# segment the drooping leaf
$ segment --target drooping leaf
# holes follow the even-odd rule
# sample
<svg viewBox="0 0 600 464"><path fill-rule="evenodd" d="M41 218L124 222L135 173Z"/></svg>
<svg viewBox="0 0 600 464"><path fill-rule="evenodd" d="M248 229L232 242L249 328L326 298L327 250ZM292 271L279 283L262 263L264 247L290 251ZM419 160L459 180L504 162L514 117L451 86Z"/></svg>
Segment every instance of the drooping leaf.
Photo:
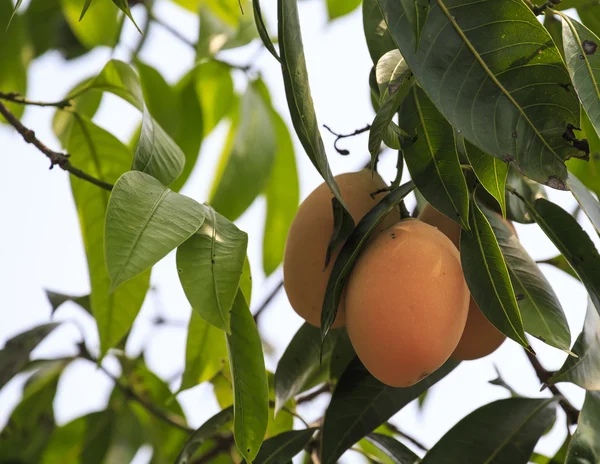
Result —
<svg viewBox="0 0 600 464"><path fill-rule="evenodd" d="M272 42L265 22L262 15L260 4L260 0L253 0L252 2L253 6L254 20L258 30L258 33L265 47L277 61L280 61L280 58Z"/></svg>
<svg viewBox="0 0 600 464"><path fill-rule="evenodd" d="M526 348L531 349L525 335L521 316L507 266L490 223L482 212L476 202L472 202L470 219L471 233L461 232L460 247L461 261L465 278L474 300L487 319L503 333Z"/></svg>
<svg viewBox="0 0 600 464"><path fill-rule="evenodd" d="M410 181L387 194L369 213L363 217L345 243L337 257L331 272L326 290L321 316L321 330L322 340L326 336L336 316L340 300L345 283L361 251L380 223L414 188L414 182Z"/></svg>
<svg viewBox="0 0 600 464"><path fill-rule="evenodd" d="M549 379L548 384L552 384L560 382L571 382L587 390L600 390L600 317L594 305L590 302L587 309L584 325L581 333L575 343L572 350L578 357L568 357L562 367Z"/></svg>
<svg viewBox="0 0 600 464"><path fill-rule="evenodd" d="M68 301L70 301L78 305L89 313L91 314L91 308L90 295L75 296L69 295L64 294L46 290L46 295L52 307L52 314L63 304Z"/></svg>
<svg viewBox="0 0 600 464"><path fill-rule="evenodd" d="M267 379L260 337L254 320L242 293L238 291L231 313L231 335L227 335L227 344L233 382L234 398L234 434L237 447L240 453L247 461L252 462L258 453L267 430L269 413L269 395Z"/></svg>
<svg viewBox="0 0 600 464"><path fill-rule="evenodd" d="M583 407L579 415L578 426L571 440L567 454L566 463L580 464L592 464L600 461L600 440L598 434L598 430L600 430L600 391L587 391Z"/></svg>
<svg viewBox="0 0 600 464"><path fill-rule="evenodd" d="M367 44L373 63L377 64L380 58L388 51L398 48L388 30L388 27L381 13L377 0L363 0L363 28Z"/></svg>
<svg viewBox="0 0 600 464"><path fill-rule="evenodd" d="M101 356L121 341L123 337L131 328L144 300L149 287L150 271L145 272L129 282L114 293L110 294L110 278L107 271L104 245L105 235L104 221L108 207L110 193L72 175L70 181L77 210L87 259L91 290L90 299L90 310L98 326ZM129 169L132 159L131 151L111 134L93 123L79 112L93 113L100 98L96 92L79 96L74 103L78 113L62 112L55 118L54 127L56 134L79 168L99 179L112 184L125 172Z"/></svg>
<svg viewBox="0 0 600 464"><path fill-rule="evenodd" d="M230 220L235 220L253 203L256 198L264 189L269 179L275 158L276 146L275 131L271 117L271 110L260 94L255 86L250 84L241 100L239 108L231 127L230 132L213 181L210 203L217 211Z"/></svg>
<svg viewBox="0 0 600 464"><path fill-rule="evenodd" d="M366 439L382 451L396 464L415 464L421 461L419 457L407 447L392 437L378 433L372 433L366 436Z"/></svg>
<svg viewBox="0 0 600 464"><path fill-rule="evenodd" d="M252 278L250 264L248 257L246 256L243 267L242 273L239 284L239 288L243 295L249 307L251 303L252 289Z"/></svg>
<svg viewBox="0 0 600 464"><path fill-rule="evenodd" d="M507 162L514 162L525 175L538 182L560 189L566 189L567 171L563 160L583 154L563 136L569 123L576 127L579 122L579 104L573 92L567 89L570 79L559 52L548 33L525 3L503 0L493 3L464 0L453 2L438 0L432 6L422 32L419 46L415 49L414 31L402 3L395 0L378 0L391 34L418 81L437 109L467 140L485 152Z"/></svg>
<svg viewBox="0 0 600 464"><path fill-rule="evenodd" d="M488 155L468 142L465 141L463 137L457 138L457 146L460 153L461 148L472 167L475 174L482 186L498 203L500 207L502 215L506 217L506 195L505 188L509 165L494 157Z"/></svg>
<svg viewBox="0 0 600 464"><path fill-rule="evenodd" d="M341 208L338 208L341 218L334 221L334 234L330 243L337 245L343 242L352 232L354 222L341 196L339 189L328 164L325 148L320 133L309 84L308 72L305 60L298 14L297 1L278 0L278 33L280 49L280 54L285 91L293 125L301 143L311 161L329 187ZM336 231L335 225L339 226Z"/></svg>
<svg viewBox="0 0 600 464"><path fill-rule="evenodd" d="M177 253L177 264L180 280L187 297L193 308L203 318L211 324L220 329L230 333L230 313L238 288L243 270L248 240L247 234L241 231L232 223L209 207L206 219L198 231L194 234L179 247Z"/></svg>
<svg viewBox="0 0 600 464"><path fill-rule="evenodd" d="M105 231L105 245L106 265L111 281L111 290L115 290L118 286L149 268L194 234L204 222L206 208L190 198L171 191L150 175L131 170L120 177L111 194L106 214Z"/></svg>
<svg viewBox="0 0 600 464"><path fill-rule="evenodd" d="M581 182L578 178L571 174L569 178L568 185L573 195L586 215L587 215L595 229L600 235L600 203Z"/></svg>
<svg viewBox="0 0 600 464"><path fill-rule="evenodd" d="M185 367L180 388L180 391L186 390L206 381L210 380L225 367L227 356L227 351L225 337L222 331L204 320L200 315L198 311L193 310L191 316L188 328L188 332L186 346L186 358Z"/></svg>
<svg viewBox="0 0 600 464"><path fill-rule="evenodd" d="M327 7L327 11L329 20L333 20L340 17L344 16L350 13L356 9L360 4L362 0L327 0L326 3Z"/></svg>
<svg viewBox="0 0 600 464"><path fill-rule="evenodd" d="M299 182L294 151L294 145L286 125L282 118L276 111L272 109L271 116L275 131L276 143L276 149L275 158L270 177L264 190L267 206L263 244L263 269L267 276L273 273L282 262L286 239L297 210L300 198Z"/></svg>
<svg viewBox="0 0 600 464"><path fill-rule="evenodd" d="M98 46L113 46L116 40L119 29L118 14L118 10L114 5L107 1L102 1L96 0L92 2L88 0L61 0L63 14L76 38L88 49L92 49Z"/></svg>
<svg viewBox="0 0 600 464"><path fill-rule="evenodd" d="M423 459L423 464L437 464L462 462L527 463L537 442L556 418L556 402L554 398L546 399L510 398L493 402L478 409L463 419L439 440Z"/></svg>
<svg viewBox="0 0 600 464"><path fill-rule="evenodd" d="M600 256L594 244L586 232L581 228L576 219L559 206L545 199L539 199L532 203L528 201L523 197L519 197L526 207L528 212L558 249L582 281L596 309L600 312Z"/></svg>
<svg viewBox="0 0 600 464"><path fill-rule="evenodd" d="M568 323L559 300L551 286L535 262L523 247L518 239L507 227L500 216L486 208L481 209L490 223L506 262L515 293L520 296L518 303L523 322L524 330L542 341L563 351L570 352L571 337Z"/></svg>
<svg viewBox="0 0 600 464"><path fill-rule="evenodd" d="M225 425L233 420L234 412L233 407L229 407L216 414L209 419L199 428L192 435L186 443L174 464L187 464L191 463L191 459L203 443L221 429Z"/></svg>
<svg viewBox="0 0 600 464"><path fill-rule="evenodd" d="M265 441L259 453L254 461L257 464L272 464L287 463L295 456L301 452L317 429L313 428L309 428L302 430L287 431Z"/></svg>
<svg viewBox="0 0 600 464"><path fill-rule="evenodd" d="M422 32L426 21L429 14L430 6L429 0L400 0L406 16L413 29L415 44L415 49L418 49Z"/></svg>
<svg viewBox="0 0 600 464"><path fill-rule="evenodd" d="M580 280L579 276L575 272L564 256L562 254L542 261L538 261L539 264L548 264L566 273L575 279Z"/></svg>
<svg viewBox="0 0 600 464"><path fill-rule="evenodd" d="M0 90L7 92L16 92L24 95L27 90L27 67L28 63L26 51L27 41L27 37L24 20L19 14L12 19L13 9L13 4L11 0L0 0L0 64ZM21 118L26 106L10 102L4 102L5 105L16 117ZM0 122L5 122L4 117L0 115Z"/></svg>
<svg viewBox="0 0 600 464"><path fill-rule="evenodd" d="M61 323L48 323L33 328L17 335L7 340L4 346L0 351L0 390L8 383L8 381L23 370L28 364L31 351L49 334Z"/></svg>
<svg viewBox="0 0 600 464"><path fill-rule="evenodd" d="M303 391L314 386L320 381L326 380L331 355L337 340L339 331L335 330L326 338L321 351L321 338L319 329L305 322L296 333L290 342L278 363L274 379L275 401L275 409L276 413L291 399Z"/></svg>
<svg viewBox="0 0 600 464"><path fill-rule="evenodd" d="M452 127L436 108L423 90L414 85L411 93L404 101L400 109L400 127L410 134L416 134L417 140L404 150L405 160L412 178L420 192L432 206L456 222L464 229L469 229L469 201L467 185L459 161L455 143L455 133Z"/></svg>
<svg viewBox="0 0 600 464"><path fill-rule="evenodd" d="M451 360L447 361L443 366L420 382L408 388L396 388L385 385L371 375L356 357L350 364L340 379L326 413L322 430L321 458L322 464L334 464L343 453L355 443L373 431L409 403L415 399L424 391L447 375L457 366L458 362Z"/></svg>
<svg viewBox="0 0 600 464"><path fill-rule="evenodd" d="M112 0L115 5L129 18L136 28L140 34L143 34L141 30L135 21L131 13L129 6L128 0Z"/></svg>

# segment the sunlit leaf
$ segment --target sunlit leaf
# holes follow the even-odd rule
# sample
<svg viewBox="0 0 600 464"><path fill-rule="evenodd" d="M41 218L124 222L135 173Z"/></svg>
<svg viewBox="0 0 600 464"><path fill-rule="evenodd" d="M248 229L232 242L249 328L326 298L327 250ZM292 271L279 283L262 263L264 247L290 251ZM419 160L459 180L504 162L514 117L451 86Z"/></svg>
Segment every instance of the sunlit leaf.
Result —
<svg viewBox="0 0 600 464"><path fill-rule="evenodd" d="M327 11L329 19L332 20L346 15L350 13L356 9L360 4L362 0L327 0L326 3L327 7Z"/></svg>
<svg viewBox="0 0 600 464"><path fill-rule="evenodd" d="M129 18L136 28L141 35L143 33L135 21L131 13L129 6L128 0L112 0L115 5Z"/></svg>
<svg viewBox="0 0 600 464"><path fill-rule="evenodd" d="M205 136L209 134L225 115L229 113L235 100L234 95L234 89L229 67L223 63L210 60L197 65L193 72L195 89L200 102L204 134Z"/></svg>
<svg viewBox="0 0 600 464"><path fill-rule="evenodd" d="M11 0L0 0L0 64L0 90L7 92L17 92L21 94L25 94L27 90L27 66L28 62L26 58L25 48L27 44L27 37L24 20L19 14L12 19L13 9L13 4ZM2 102L16 117L21 117L25 109L24 105L8 102ZM4 117L0 115L0 122L5 122ZM10 27L7 25L10 21Z"/></svg>
<svg viewBox="0 0 600 464"><path fill-rule="evenodd" d="M76 37L86 48L91 49L98 46L113 46L116 42L119 29L118 14L118 9L110 2L105 0L101 1L97 0L91 2L88 0L61 0L63 13L68 23L70 28Z"/></svg>

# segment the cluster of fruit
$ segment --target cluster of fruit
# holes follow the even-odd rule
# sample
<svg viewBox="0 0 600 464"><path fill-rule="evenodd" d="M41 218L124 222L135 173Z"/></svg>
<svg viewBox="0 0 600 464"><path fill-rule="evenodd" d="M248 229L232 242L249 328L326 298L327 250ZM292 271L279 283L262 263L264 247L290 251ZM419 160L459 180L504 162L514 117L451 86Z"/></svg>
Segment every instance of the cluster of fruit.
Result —
<svg viewBox="0 0 600 464"><path fill-rule="evenodd" d="M401 219L399 210L395 209L381 222L374 236L362 251L349 277L337 311L334 328L346 326L353 347L366 368L379 380L391 386L406 387L415 384L437 369L451 357L458 360L472 360L488 355L500 346L506 338L485 317L471 297L463 275L459 250L460 226L427 204L417 219ZM301 204L288 235L284 259L284 286L293 309L310 324L320 327L322 305L332 265L324 267L324 258L333 227L331 208L332 193L323 183ZM379 174L364 170L359 172L343 174L335 177L352 218L357 222L383 197L370 194L386 186Z"/></svg>

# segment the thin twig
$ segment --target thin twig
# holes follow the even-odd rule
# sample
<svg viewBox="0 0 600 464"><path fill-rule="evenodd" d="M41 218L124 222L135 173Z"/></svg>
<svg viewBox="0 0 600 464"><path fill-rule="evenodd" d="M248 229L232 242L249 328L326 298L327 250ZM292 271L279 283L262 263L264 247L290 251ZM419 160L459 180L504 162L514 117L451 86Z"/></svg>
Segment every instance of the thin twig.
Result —
<svg viewBox="0 0 600 464"><path fill-rule="evenodd" d="M2 114L9 124L13 126L22 136L27 143L33 144L36 148L47 156L51 162L50 169L57 165L62 169L79 178L107 190L112 190L113 185L90 175L72 165L69 160L69 155L65 153L61 153L54 151L49 148L36 137L34 131L25 127L14 114L10 112L4 104L0 101L0 114Z"/></svg>
<svg viewBox="0 0 600 464"><path fill-rule="evenodd" d="M264 301L255 313L254 318L255 322L257 322L261 315L278 293L281 289L283 286L283 280L281 280Z"/></svg>
<svg viewBox="0 0 600 464"><path fill-rule="evenodd" d="M296 400L296 404L301 404L312 401L313 400L322 394L331 392L331 385L327 383L326 382L323 386L313 392L312 392L300 397Z"/></svg>
<svg viewBox="0 0 600 464"><path fill-rule="evenodd" d="M55 102L45 102L28 100L22 95L18 93L14 92L6 93L0 92L0 99L14 103L25 105L33 106L46 107L55 107L61 109L72 106L70 100L63 100Z"/></svg>
<svg viewBox="0 0 600 464"><path fill-rule="evenodd" d="M165 29L168 32L183 43L187 45L195 50L196 46L194 43L184 36L176 29L172 26L156 16L151 12L149 14L149 20L155 22Z"/></svg>
<svg viewBox="0 0 600 464"><path fill-rule="evenodd" d="M567 416L568 420L570 424L577 424L579 416L579 410L572 405L569 401L555 385L548 385L547 382L552 377L552 373L546 370L541 364L536 356L525 350L528 358L540 382L549 389L552 394L558 399L561 407Z"/></svg>
<svg viewBox="0 0 600 464"><path fill-rule="evenodd" d="M350 154L349 150L345 149L341 149L336 145L340 139L351 137L361 134L370 130L372 125L368 124L364 128L358 129L351 133L347 134L340 134L335 132L328 126L324 124L323 127L329 131L332 135L336 136L336 140L334 142L334 147L339 154L345 156Z"/></svg>
<svg viewBox="0 0 600 464"><path fill-rule="evenodd" d="M393 424L387 421L386 425L390 430L393 433L403 438L422 450L424 451L428 451L428 448L419 441L401 430Z"/></svg>

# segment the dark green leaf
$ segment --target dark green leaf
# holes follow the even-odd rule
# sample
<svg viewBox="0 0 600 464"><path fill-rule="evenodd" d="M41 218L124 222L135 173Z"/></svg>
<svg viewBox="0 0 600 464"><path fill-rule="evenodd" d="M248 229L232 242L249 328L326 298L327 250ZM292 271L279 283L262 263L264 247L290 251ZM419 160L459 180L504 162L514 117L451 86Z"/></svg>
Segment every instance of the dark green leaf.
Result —
<svg viewBox="0 0 600 464"><path fill-rule="evenodd" d="M21 16L12 17L13 11L13 5L11 0L0 0L0 64L0 89L5 92L13 92L25 94L27 90L27 67L28 63L26 51L27 39L25 24ZM4 102L5 106L17 117L21 117L25 109L24 105L8 102ZM4 117L0 115L0 122L5 122ZM11 22L10 26L9 28L7 22Z"/></svg>
<svg viewBox="0 0 600 464"><path fill-rule="evenodd" d="M539 198L547 198L544 186L528 179L520 174L515 167L509 167L508 176L506 181L506 185L518 191L523 196L532 202ZM527 210L524 204L515 196L508 193L505 193L507 209L507 219L526 224L535 222Z"/></svg>
<svg viewBox="0 0 600 464"><path fill-rule="evenodd" d="M600 317L594 305L590 302L588 306L585 320L582 332L579 336L574 345L572 350L577 357L568 357L562 367L549 379L548 384L552 384L560 382L571 382L587 390L596 390L600 389Z"/></svg>
<svg viewBox="0 0 600 464"><path fill-rule="evenodd" d="M113 46L117 37L120 25L117 18L118 10L109 2L105 0L100 1L96 0L92 2L88 0L61 0L63 13L72 31L78 40L82 44L88 49L92 49L97 46Z"/></svg>
<svg viewBox="0 0 600 464"><path fill-rule="evenodd" d="M260 4L260 0L253 0L252 3L253 4L254 20L258 30L259 35L265 47L277 61L280 61L280 58L272 42L265 22L262 15Z"/></svg>
<svg viewBox="0 0 600 464"><path fill-rule="evenodd" d="M235 220L251 205L259 194L263 191L269 180L275 157L276 147L275 131L271 117L271 110L260 94L255 86L250 84L240 102L240 106L230 129L229 135L217 169L212 188L210 203L217 211L230 220Z"/></svg>
<svg viewBox="0 0 600 464"><path fill-rule="evenodd" d="M372 433L367 435L366 439L382 451L396 464L415 464L420 462L420 458L407 447L392 437L376 433Z"/></svg>
<svg viewBox="0 0 600 464"><path fill-rule="evenodd" d="M293 457L300 453L307 444L317 429L312 428L295 431L287 431L265 441L259 453L254 461L255 464L278 464L287 463L291 461Z"/></svg>
<svg viewBox="0 0 600 464"><path fill-rule="evenodd" d="M194 234L204 222L206 207L189 198L171 191L150 175L135 171L130 171L119 178L111 194L106 214L105 231L105 245L106 265L111 281L111 290L114 291L118 286L149 268Z"/></svg>
<svg viewBox="0 0 600 464"><path fill-rule="evenodd" d="M412 26L415 42L415 48L417 50L420 42L421 34L430 11L430 5L429 0L400 0L408 21Z"/></svg>
<svg viewBox="0 0 600 464"><path fill-rule="evenodd" d="M558 189L566 189L567 171L563 160L582 155L564 136L568 123L576 127L579 122L579 105L575 94L567 90L570 79L560 54L548 33L539 22L526 3L509 0L498 0L491 9L487 3L460 0L452 2L438 0L432 6L421 35L419 46L415 51L414 31L401 2L394 0L378 0L391 33L400 50L425 92L444 117L470 142L485 152L502 160L514 162L524 174L534 180Z"/></svg>
<svg viewBox="0 0 600 464"><path fill-rule="evenodd" d="M538 264L548 264L555 267L560 270L561 270L577 280L580 280L578 275L575 272L571 266L563 255L559 255L542 261L538 261Z"/></svg>
<svg viewBox="0 0 600 464"><path fill-rule="evenodd" d="M329 167L323 141L321 137L309 85L308 72L305 61L297 5L297 1L278 0L278 16L280 53L285 92L293 124L297 134L308 156L325 181L343 209L343 221L335 221L342 225L332 238L332 243L341 243L352 233L353 220L342 198L337 184Z"/></svg>
<svg viewBox="0 0 600 464"><path fill-rule="evenodd" d="M340 17L344 16L350 13L356 9L360 4L362 0L327 0L326 3L329 20L333 20Z"/></svg>
<svg viewBox="0 0 600 464"><path fill-rule="evenodd" d="M523 346L531 349L525 335L521 316L507 266L490 223L482 212L478 204L474 201L471 205L471 233L461 232L460 247L461 261L465 278L473 298L484 315L503 333Z"/></svg>
<svg viewBox="0 0 600 464"><path fill-rule="evenodd" d="M600 462L600 441L598 433L600 429L600 391L587 391L585 401L578 420L578 426L571 440L567 454L566 463L571 464L592 464Z"/></svg>
<svg viewBox="0 0 600 464"><path fill-rule="evenodd" d="M141 307L149 287L150 271L144 273L124 285L122 289L110 294L110 278L107 272L104 245L105 236L104 221L109 202L110 193L71 175L70 182L77 209L87 258L91 289L90 302L91 312L98 326L101 356L117 344L130 329ZM130 166L132 155L128 148L115 137L83 116L79 115L79 111L93 113L99 101L98 93L94 92L77 97L75 104L78 113L63 112L55 118L55 132L79 168L99 179L113 184Z"/></svg>
<svg viewBox="0 0 600 464"><path fill-rule="evenodd" d="M269 413L268 385L260 337L254 320L242 293L238 291L231 313L231 335L227 335L227 344L233 382L234 396L234 429L235 441L240 453L247 461L252 462L258 453L267 430Z"/></svg>
<svg viewBox="0 0 600 464"><path fill-rule="evenodd" d="M32 0L26 10L21 16L26 26L30 44L33 48L33 58L37 58L50 49L63 49L60 51L65 51L67 41L64 36L70 37L79 48L83 48L77 41L72 34L62 12L60 0Z"/></svg>
<svg viewBox="0 0 600 464"><path fill-rule="evenodd" d="M112 427L112 432L103 464L122 462L132 462L138 451L145 443L144 430L139 420L130 407L127 406L121 407L122 403L114 406L118 408ZM156 456L160 452L154 452L152 463L159 462ZM103 436L96 441L101 443ZM80 464L87 464L86 460Z"/></svg>
<svg viewBox="0 0 600 464"><path fill-rule="evenodd" d="M224 368L227 358L227 351L225 337L222 331L204 320L200 315L198 311L193 310L191 316L188 328L186 347L186 358L185 367L180 388L180 391L186 390L211 379Z"/></svg>
<svg viewBox="0 0 600 464"><path fill-rule="evenodd" d="M52 307L52 314L63 304L68 301L70 301L78 305L84 309L91 314L91 310L90 295L77 296L73 296L46 290L46 295Z"/></svg>
<svg viewBox="0 0 600 464"><path fill-rule="evenodd" d="M568 324L561 305L551 286L535 262L523 247L518 239L506 225L498 214L484 208L483 211L492 228L506 262L515 293L520 296L518 303L522 318L525 331L546 343L567 352L570 352L571 338Z"/></svg>
<svg viewBox="0 0 600 464"><path fill-rule="evenodd" d="M234 411L232 406L219 412L209 419L199 428L192 435L186 443L174 464L186 464L191 463L191 459L202 444L220 430L224 426L233 420Z"/></svg>
<svg viewBox="0 0 600 464"><path fill-rule="evenodd" d="M274 272L282 262L286 239L297 210L300 196L299 189L299 182L294 151L294 145L286 125L279 114L272 110L271 116L275 131L276 141L276 148L275 159L269 180L264 191L267 205L263 243L263 269L267 276Z"/></svg>
<svg viewBox="0 0 600 464"><path fill-rule="evenodd" d="M339 331L335 330L326 338L321 351L320 329L305 322L296 333L286 349L278 363L274 379L275 401L275 409L276 413L291 399L303 391L314 386L320 381L326 380L331 355L337 340Z"/></svg>
<svg viewBox="0 0 600 464"><path fill-rule="evenodd" d="M587 290L596 309L600 312L600 256L595 246L589 236L572 216L559 206L545 199L538 199L532 204L524 198L520 197L532 217L562 254L580 278Z"/></svg>
<svg viewBox="0 0 600 464"><path fill-rule="evenodd" d="M345 283L361 251L380 223L387 215L395 209L398 205L414 188L414 184L410 181L389 193L363 217L345 243L337 257L332 269L328 282L325 295L321 317L321 328L322 340L326 336L336 316L339 303Z"/></svg>
<svg viewBox="0 0 600 464"><path fill-rule="evenodd" d="M248 241L248 236L225 218L209 207L206 219L198 231L194 234L179 247L177 253L177 264L180 280L185 293L193 308L203 318L216 327L230 333L230 313L238 288L243 269Z"/></svg>
<svg viewBox="0 0 600 464"><path fill-rule="evenodd" d="M421 193L431 205L466 229L469 229L469 199L467 186L459 161L455 141L455 133L452 127L448 122L439 112L424 92L419 86L414 86L411 93L404 101L400 110L400 127L411 134L416 134L417 140L404 150L405 161L415 184Z"/></svg>
<svg viewBox="0 0 600 464"><path fill-rule="evenodd" d="M29 357L32 350L50 333L61 323L49 323L38 326L19 334L5 342L4 348L0 352L0 389L2 389L8 382L12 378L26 368L29 362Z"/></svg>
<svg viewBox="0 0 600 464"><path fill-rule="evenodd" d="M420 382L408 388L396 388L385 385L371 375L356 357L350 364L342 376L333 394L332 399L325 416L322 432L321 459L323 464L334 464L343 453L359 440L373 431L405 406L415 399L424 391L439 381L457 366L458 362L451 360L447 361L443 366Z"/></svg>
<svg viewBox="0 0 600 464"><path fill-rule="evenodd" d="M545 14L544 17L543 23L545 27L554 41L555 45L564 57L563 41L562 34L562 26L561 22L555 15L551 14Z"/></svg>
<svg viewBox="0 0 600 464"><path fill-rule="evenodd" d="M600 204L598 201L583 184L581 181L571 174L569 178L568 185L573 195L586 215L587 215L595 229L600 235Z"/></svg>
<svg viewBox="0 0 600 464"><path fill-rule="evenodd" d="M377 64L380 58L388 51L398 48L388 30L388 27L381 13L377 0L363 0L363 28L367 44L373 63Z"/></svg>
<svg viewBox="0 0 600 464"><path fill-rule="evenodd" d="M509 165L500 160L485 153L468 142L467 143L462 136L457 138L457 145L459 152L464 149L464 153L473 169L474 173L484 189L497 201L500 207L502 215L506 217L506 195L505 188Z"/></svg>
<svg viewBox="0 0 600 464"><path fill-rule="evenodd" d="M356 354L346 330L341 329L334 346L331 356L329 371L329 376L331 381L337 381L341 376L349 364L354 358ZM327 344L327 339L325 341Z"/></svg>
<svg viewBox="0 0 600 464"><path fill-rule="evenodd" d="M505 464L523 464L527 463L535 445L539 439L553 422L556 416L555 398L545 399L511 398L493 402L484 406L465 417L445 435L438 442L425 456L422 464L437 464L465 462L473 462Z"/></svg>

